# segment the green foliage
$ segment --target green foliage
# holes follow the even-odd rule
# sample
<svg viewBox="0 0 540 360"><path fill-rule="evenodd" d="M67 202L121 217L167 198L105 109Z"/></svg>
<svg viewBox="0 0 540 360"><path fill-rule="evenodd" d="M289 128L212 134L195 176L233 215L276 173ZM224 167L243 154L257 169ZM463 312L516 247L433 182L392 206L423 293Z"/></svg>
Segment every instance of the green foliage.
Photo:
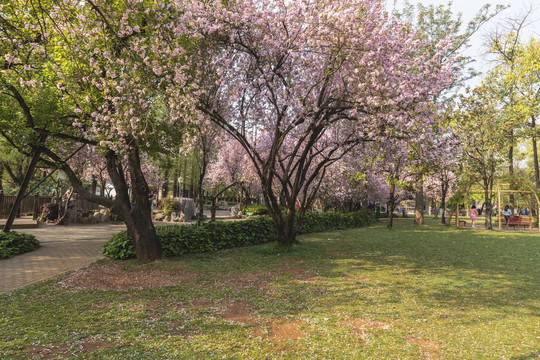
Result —
<svg viewBox="0 0 540 360"><path fill-rule="evenodd" d="M161 200L161 203L162 211L165 215L169 215L173 212L177 212L180 211L180 204L177 202L172 198L166 198Z"/></svg>
<svg viewBox="0 0 540 360"><path fill-rule="evenodd" d="M8 258L35 250L39 247L39 241L32 235L23 233L11 232L0 232L0 258Z"/></svg>
<svg viewBox="0 0 540 360"><path fill-rule="evenodd" d="M276 239L276 232L274 223L270 218L259 217L243 221L227 222L212 222L199 225L169 225L156 227L156 231L161 243L164 257L172 257L190 253L210 252L228 248L243 247L271 242ZM366 226L375 222L374 212L366 211L352 213L307 213L304 217L299 232L301 234L328 231ZM103 254L114 259L126 259L135 257L133 241L126 231L122 231L111 238L108 242L103 245Z"/></svg>
<svg viewBox="0 0 540 360"><path fill-rule="evenodd" d="M187 226L180 226L174 225L158 227L157 232L162 244L163 252L163 257L172 257L188 253L192 253L216 251L222 249L247 246L266 243L274 241L276 237L275 227L271 219L265 218L257 218L243 221L231 222L214 222L206 223L202 226L189 225Z"/></svg>
<svg viewBox="0 0 540 360"><path fill-rule="evenodd" d="M122 231L112 236L110 240L103 244L102 249L102 253L106 256L116 259L123 260L135 257L135 253L134 248L133 241L132 237L127 234L127 231Z"/></svg>
<svg viewBox="0 0 540 360"><path fill-rule="evenodd" d="M366 226L375 222L375 214L370 211L363 210L358 212L344 213L333 212L323 213L306 213L302 221L299 233L303 234L345 229Z"/></svg>
<svg viewBox="0 0 540 360"><path fill-rule="evenodd" d="M245 215L268 215L268 208L264 205L247 205L241 212Z"/></svg>

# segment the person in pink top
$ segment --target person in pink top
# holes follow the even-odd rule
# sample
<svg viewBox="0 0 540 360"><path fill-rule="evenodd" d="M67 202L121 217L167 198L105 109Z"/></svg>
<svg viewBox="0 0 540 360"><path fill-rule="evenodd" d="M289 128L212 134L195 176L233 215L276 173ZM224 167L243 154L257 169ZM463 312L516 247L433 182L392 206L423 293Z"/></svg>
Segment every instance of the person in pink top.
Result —
<svg viewBox="0 0 540 360"><path fill-rule="evenodd" d="M477 210L475 205L474 204L470 210L470 217L472 224L472 228L476 227L475 226L475 221L477 220L478 214Z"/></svg>

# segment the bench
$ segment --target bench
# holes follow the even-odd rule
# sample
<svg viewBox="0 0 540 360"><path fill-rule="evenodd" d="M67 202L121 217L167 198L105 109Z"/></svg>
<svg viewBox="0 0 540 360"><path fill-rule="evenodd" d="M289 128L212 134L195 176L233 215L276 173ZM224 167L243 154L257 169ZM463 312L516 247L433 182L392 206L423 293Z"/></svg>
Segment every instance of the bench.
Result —
<svg viewBox="0 0 540 360"><path fill-rule="evenodd" d="M458 228L462 223L464 228L466 225L466 221L464 220L459 220L458 223Z"/></svg>
<svg viewBox="0 0 540 360"><path fill-rule="evenodd" d="M509 219L507 226L513 226L514 228L522 226L525 227L523 228L528 227L530 232L531 230L532 232L532 218L530 217L526 217L528 218L512 216Z"/></svg>

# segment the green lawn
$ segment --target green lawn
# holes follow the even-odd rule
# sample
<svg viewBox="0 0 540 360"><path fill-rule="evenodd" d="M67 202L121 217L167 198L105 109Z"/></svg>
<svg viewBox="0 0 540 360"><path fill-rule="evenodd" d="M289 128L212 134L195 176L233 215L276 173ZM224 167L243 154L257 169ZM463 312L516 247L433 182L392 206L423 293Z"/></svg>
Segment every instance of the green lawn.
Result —
<svg viewBox="0 0 540 360"><path fill-rule="evenodd" d="M94 274L109 271L118 274L118 282L105 275L88 284L72 275L48 281L0 297L0 358L6 358L167 359L540 359L540 234L510 233L464 230L441 226L429 219L429 225L414 228L409 219L395 221L395 230L389 231L380 223L368 228L301 236L302 244L284 254L272 244L205 254L191 255L150 265L138 265L134 262L102 262L92 270ZM151 289L136 289L149 281L167 286ZM62 287L62 282L92 288L80 290ZM115 286L133 290L100 290Z"/></svg>

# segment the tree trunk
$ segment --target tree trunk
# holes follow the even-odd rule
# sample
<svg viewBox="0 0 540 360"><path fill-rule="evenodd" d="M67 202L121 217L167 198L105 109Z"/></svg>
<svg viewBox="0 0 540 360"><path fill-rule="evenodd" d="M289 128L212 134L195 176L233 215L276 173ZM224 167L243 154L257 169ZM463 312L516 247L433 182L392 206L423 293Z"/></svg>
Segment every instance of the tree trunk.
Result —
<svg viewBox="0 0 540 360"><path fill-rule="evenodd" d="M23 177L19 170L18 174L16 174L13 170L10 165L6 163L4 166L4 167L7 172L13 183L14 187L20 187L23 181Z"/></svg>
<svg viewBox="0 0 540 360"><path fill-rule="evenodd" d="M142 263L153 262L161 258L161 252L162 250L160 241L156 233L152 220L152 213L149 188L140 165L140 157L138 148L136 144L132 144L129 149L128 156L129 167L133 197L135 202L126 220L126 224L134 240L136 258Z"/></svg>
<svg viewBox="0 0 540 360"><path fill-rule="evenodd" d="M449 186L447 182L441 181L441 199L442 197L441 206L441 222L442 224L446 224L446 198Z"/></svg>
<svg viewBox="0 0 540 360"><path fill-rule="evenodd" d="M4 165L1 161L0 163L0 190L3 194L3 183L2 178L3 180Z"/></svg>
<svg viewBox="0 0 540 360"><path fill-rule="evenodd" d="M510 184L510 190L515 190L514 181L514 169L513 162L514 156L513 152L514 146L510 145L508 153L509 170ZM515 197L513 193L509 193L509 199L511 206L512 212L514 211L515 205ZM511 138L511 142L513 142L514 135L513 134L513 129L512 131Z"/></svg>
<svg viewBox="0 0 540 360"><path fill-rule="evenodd" d="M169 178L169 169L165 169L164 176L165 181L164 182L162 186L162 191L161 198L165 198L168 196L169 190L168 182Z"/></svg>
<svg viewBox="0 0 540 360"><path fill-rule="evenodd" d="M106 196L105 191L106 193L106 181L104 180L103 179L100 183L101 194L100 195L105 197Z"/></svg>
<svg viewBox="0 0 540 360"><path fill-rule="evenodd" d="M216 196L211 196L211 220L213 223L216 219L217 203L217 201L218 197Z"/></svg>
<svg viewBox="0 0 540 360"><path fill-rule="evenodd" d="M484 201L486 206L485 219L485 228L488 230L492 230L491 213L491 208L492 208L491 204L490 183L489 179L488 179L487 175L483 175L484 189L484 195L485 197Z"/></svg>
<svg viewBox="0 0 540 360"><path fill-rule="evenodd" d="M390 195L388 205L388 220L387 229L391 229L393 225L393 217L395 206L395 196L394 194L395 190L395 186L393 183L390 187Z"/></svg>
<svg viewBox="0 0 540 360"><path fill-rule="evenodd" d="M97 186L97 180L95 175L92 175L91 180L91 192L92 194L96 194Z"/></svg>
<svg viewBox="0 0 540 360"><path fill-rule="evenodd" d="M277 214L272 214L276 224L277 234L276 233L278 246L288 248L292 246L296 241L296 237L297 231L294 222L294 213L295 215L294 206L292 209L288 206L286 214L282 214L281 211Z"/></svg>
<svg viewBox="0 0 540 360"><path fill-rule="evenodd" d="M532 141L533 153L534 172L535 176L535 185L537 193L540 188L540 172L539 167L538 150L537 145L536 136L534 132L536 127L535 116L531 116L531 126L533 129Z"/></svg>
<svg viewBox="0 0 540 360"><path fill-rule="evenodd" d="M204 217L204 198L203 183L206 171L206 167L205 163L206 163L203 159L201 168L199 168L200 173L199 177L198 188L198 195L199 209L199 213L198 215L199 221L202 221Z"/></svg>
<svg viewBox="0 0 540 360"><path fill-rule="evenodd" d="M35 168L38 162L42 152L41 150L34 150L34 152L31 160L25 175L23 179L16 198L12 208L7 219L3 229L4 232L10 232L12 226L16 216L18 212L27 188L30 181L34 173ZM38 144L42 144L46 141L46 136L42 135L38 139Z"/></svg>
<svg viewBox="0 0 540 360"><path fill-rule="evenodd" d="M180 185L178 182L179 174L178 169L175 169L174 173L173 186L173 198L179 197L183 197L180 195L179 194L179 189Z"/></svg>
<svg viewBox="0 0 540 360"><path fill-rule="evenodd" d="M424 201L423 184L423 180L421 176L419 176L416 183L416 190L415 213L414 224L417 225L423 225L424 223Z"/></svg>

